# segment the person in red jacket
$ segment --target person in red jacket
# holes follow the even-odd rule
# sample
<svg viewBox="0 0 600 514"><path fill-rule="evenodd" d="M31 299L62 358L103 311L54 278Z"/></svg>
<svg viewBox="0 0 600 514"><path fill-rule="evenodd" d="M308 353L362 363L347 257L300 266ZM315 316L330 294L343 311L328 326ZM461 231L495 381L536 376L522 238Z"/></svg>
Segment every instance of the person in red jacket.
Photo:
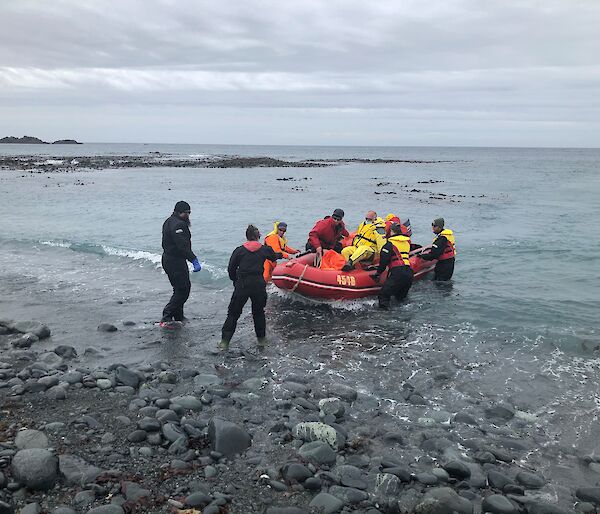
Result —
<svg viewBox="0 0 600 514"><path fill-rule="evenodd" d="M309 233L308 241L306 245L306 249L317 253L319 257L323 255L323 250L328 249L332 249L339 253L341 252L342 246L340 239L349 235L346 229L343 221L344 213L343 209L335 209L332 215L318 221Z"/></svg>
<svg viewBox="0 0 600 514"><path fill-rule="evenodd" d="M390 230L392 224L396 223L400 225L402 230L401 235L411 237L411 230L405 225L401 221L397 215L390 213L385 217L386 223L386 238L390 237Z"/></svg>

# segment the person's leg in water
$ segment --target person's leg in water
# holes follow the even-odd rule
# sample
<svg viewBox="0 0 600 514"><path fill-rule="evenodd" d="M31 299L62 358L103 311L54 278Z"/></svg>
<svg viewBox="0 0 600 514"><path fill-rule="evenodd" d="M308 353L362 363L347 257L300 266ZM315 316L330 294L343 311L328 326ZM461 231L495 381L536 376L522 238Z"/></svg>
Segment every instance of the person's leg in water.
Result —
<svg viewBox="0 0 600 514"><path fill-rule="evenodd" d="M222 338L219 347L222 350L227 350L232 337L235 332L239 318L246 303L249 297L245 288L240 281L242 279L238 279L228 307L228 314L222 328Z"/></svg>
<svg viewBox="0 0 600 514"><path fill-rule="evenodd" d="M266 322L264 309L267 301L267 295L264 281L258 279L255 284L252 285L252 290L249 292L252 304L252 310L255 332L259 346L263 347L267 344L266 337Z"/></svg>
<svg viewBox="0 0 600 514"><path fill-rule="evenodd" d="M191 284L189 276L189 272L186 261L182 259L172 259L163 255L162 263L164 269L173 288L173 293L169 301L163 310L161 321L161 326L165 326L174 320L180 321L183 320L183 306L189 297L191 289Z"/></svg>

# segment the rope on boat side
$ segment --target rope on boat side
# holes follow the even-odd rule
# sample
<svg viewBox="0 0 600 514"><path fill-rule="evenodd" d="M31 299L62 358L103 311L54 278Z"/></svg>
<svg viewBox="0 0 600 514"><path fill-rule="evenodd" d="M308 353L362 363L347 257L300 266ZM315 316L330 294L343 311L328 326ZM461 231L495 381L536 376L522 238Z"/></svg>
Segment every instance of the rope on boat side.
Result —
<svg viewBox="0 0 600 514"><path fill-rule="evenodd" d="M291 292L295 292L296 289L300 283L309 265L310 264L306 264L297 282L291 290Z"/></svg>

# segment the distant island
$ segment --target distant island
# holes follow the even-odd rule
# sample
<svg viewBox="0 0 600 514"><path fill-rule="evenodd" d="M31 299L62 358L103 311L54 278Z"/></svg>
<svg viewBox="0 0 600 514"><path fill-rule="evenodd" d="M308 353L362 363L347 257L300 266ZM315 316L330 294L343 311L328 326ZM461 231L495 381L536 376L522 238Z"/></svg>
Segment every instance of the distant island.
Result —
<svg viewBox="0 0 600 514"><path fill-rule="evenodd" d="M0 138L0 143L7 144L83 144L73 139L68 139L58 140L51 143L46 142L38 138L30 136L24 136L20 138L12 136Z"/></svg>

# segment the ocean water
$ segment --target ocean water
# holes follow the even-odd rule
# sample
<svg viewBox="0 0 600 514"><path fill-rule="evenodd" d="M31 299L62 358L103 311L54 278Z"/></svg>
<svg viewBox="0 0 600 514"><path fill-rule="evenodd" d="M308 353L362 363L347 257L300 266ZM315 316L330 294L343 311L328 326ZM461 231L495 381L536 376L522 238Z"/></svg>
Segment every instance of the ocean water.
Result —
<svg viewBox="0 0 600 514"><path fill-rule="evenodd" d="M0 317L41 319L52 326L55 340L81 348L95 347L98 361L201 361L201 349L216 345L232 289L225 271L230 252L243 241L246 224L255 223L266 236L275 220L286 220L290 245L302 248L314 222L338 207L345 209L347 226L353 230L370 208L385 216L389 211L411 220L415 243L431 242L431 219L442 216L456 235L458 256L453 282L439 285L428 279L414 285L406 302L385 313L377 311L374 300L323 304L284 294L271 287L267 313L271 343L269 367L276 373L284 369L310 370L314 374L336 375L353 382L367 396L390 398L382 408L400 420L408 414L397 396L398 384L406 382L433 391L435 408L453 412L486 401L508 401L529 415L536 430L544 431L545 450L529 455L529 464L563 480L556 466L559 445L583 452L595 446L599 436L595 421L599 411L600 345L596 322L600 311L600 243L596 227L600 204L600 150L586 149L303 147L87 144L82 146L45 146L1 145L0 155L39 155L40 162L87 155L144 156L156 151L183 159L216 155L266 156L289 160L326 159L393 159L435 161L424 163L372 163L348 162L320 168L130 168L43 174L0 169ZM192 294L185 314L193 320L179 334L166 336L153 326L170 294L167 278L160 268L161 224L180 198L192 204L193 247L203 263L203 271L192 275ZM248 349L254 345L251 318L246 309L232 345ZM130 319L137 324L109 341L94 329L100 321L119 323ZM432 376L439 368L452 371L453 387L433 385Z"/></svg>

